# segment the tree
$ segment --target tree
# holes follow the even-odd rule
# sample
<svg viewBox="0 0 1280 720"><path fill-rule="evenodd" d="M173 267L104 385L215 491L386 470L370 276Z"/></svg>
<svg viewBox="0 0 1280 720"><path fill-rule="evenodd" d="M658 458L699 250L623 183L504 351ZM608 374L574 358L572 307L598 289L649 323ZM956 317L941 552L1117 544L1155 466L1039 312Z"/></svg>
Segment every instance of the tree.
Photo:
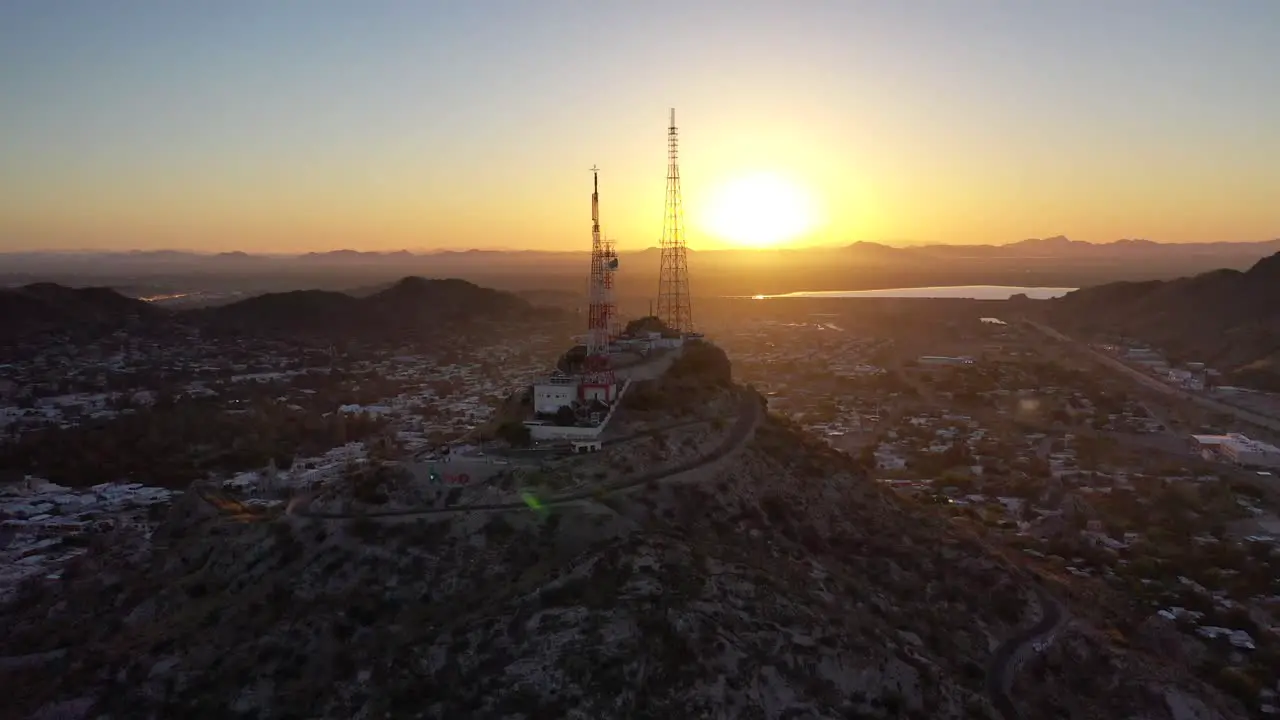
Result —
<svg viewBox="0 0 1280 720"><path fill-rule="evenodd" d="M571 406L563 405L556 412L554 418L556 425L561 426L572 426L576 424L576 415Z"/></svg>
<svg viewBox="0 0 1280 720"><path fill-rule="evenodd" d="M878 464L878 460L876 456L877 444L871 444L862 448L858 457L858 465L865 471L871 471L877 468Z"/></svg>
<svg viewBox="0 0 1280 720"><path fill-rule="evenodd" d="M967 493L973 491L975 483L968 468L961 466L954 466L942 471L940 479L940 484L945 487L948 486L957 488L961 492Z"/></svg>
<svg viewBox="0 0 1280 720"><path fill-rule="evenodd" d="M497 427L496 436L514 447L528 447L532 441L531 431L524 423L517 421L508 421Z"/></svg>

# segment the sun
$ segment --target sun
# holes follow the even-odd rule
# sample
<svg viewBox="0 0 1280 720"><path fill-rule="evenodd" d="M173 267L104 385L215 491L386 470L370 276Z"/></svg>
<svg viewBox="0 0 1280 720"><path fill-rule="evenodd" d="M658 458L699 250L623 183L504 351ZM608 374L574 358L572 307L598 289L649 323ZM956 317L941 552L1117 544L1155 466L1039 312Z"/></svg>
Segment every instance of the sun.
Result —
<svg viewBox="0 0 1280 720"><path fill-rule="evenodd" d="M708 232L736 245L761 248L775 246L797 238L814 229L818 225L817 209L810 195L798 185L772 173L758 173L737 178L719 187L712 195L706 211L704 224Z"/></svg>

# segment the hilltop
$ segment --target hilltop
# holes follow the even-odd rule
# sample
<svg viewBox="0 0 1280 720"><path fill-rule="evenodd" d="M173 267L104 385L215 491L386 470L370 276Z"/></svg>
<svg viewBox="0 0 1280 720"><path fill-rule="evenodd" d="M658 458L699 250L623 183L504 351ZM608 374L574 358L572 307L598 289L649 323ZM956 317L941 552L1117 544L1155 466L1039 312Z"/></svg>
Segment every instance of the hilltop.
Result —
<svg viewBox="0 0 1280 720"><path fill-rule="evenodd" d="M1055 323L1089 333L1120 335L1136 338L1161 348L1175 360L1204 362L1223 371L1231 382L1280 391L1280 252L1258 261L1246 271L1224 269L1169 281L1127 282L1116 283L1075 291L1049 304Z"/></svg>
<svg viewBox="0 0 1280 720"><path fill-rule="evenodd" d="M741 408L727 417L729 449L715 460L633 486L621 482L534 509L446 512L379 518L223 517L196 492L188 492L154 534L151 554L127 556L121 542L104 542L53 586L29 591L3 613L0 655L30 659L1 666L12 712L68 710L125 716L201 717L537 717L608 718L738 717L995 718L984 681L998 645L1042 614L1033 579L946 523L880 489L857 463L782 419L764 414L762 396L731 383L724 354L706 350L695 363L680 363L648 388L650 398L674 397L700 386L699 406ZM1166 696L1173 686L1215 708L1223 701L1181 669L1139 651L1117 652L1084 624L1060 631L1056 661L1023 678L1018 691L1050 705L1070 701L1074 717L1171 717ZM57 669L36 667L52 657Z"/></svg>

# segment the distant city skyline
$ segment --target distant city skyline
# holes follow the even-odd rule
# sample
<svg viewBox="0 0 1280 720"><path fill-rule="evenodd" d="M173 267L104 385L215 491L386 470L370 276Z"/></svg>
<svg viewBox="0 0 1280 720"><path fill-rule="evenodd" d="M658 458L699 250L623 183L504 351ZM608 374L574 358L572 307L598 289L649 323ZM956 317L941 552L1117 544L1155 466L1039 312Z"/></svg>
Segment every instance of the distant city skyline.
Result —
<svg viewBox="0 0 1280 720"><path fill-rule="evenodd" d="M1161 0L1046 2L939 0L917 4L882 2L649 2L642 5L476 0L467 3L227 2L186 4L144 0L56 3L14 0L0 11L0 251L56 249L286 253L490 248L586 251L590 236L590 166L599 164L603 229L626 251L655 246L661 232L667 110L676 107L690 248L840 245L856 242L1001 244L1057 234L1096 243L1139 237L1162 242L1261 241L1280 236L1280 146L1271 141L1280 113L1270 76L1280 59L1271 31L1280 25L1280 4L1261 0Z"/></svg>

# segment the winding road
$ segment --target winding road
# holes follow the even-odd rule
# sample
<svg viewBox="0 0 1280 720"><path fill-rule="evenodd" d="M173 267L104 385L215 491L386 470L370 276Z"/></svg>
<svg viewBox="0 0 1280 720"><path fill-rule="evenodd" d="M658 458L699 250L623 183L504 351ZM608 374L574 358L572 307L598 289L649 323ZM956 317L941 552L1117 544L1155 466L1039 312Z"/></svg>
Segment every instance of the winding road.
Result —
<svg viewBox="0 0 1280 720"><path fill-rule="evenodd" d="M989 665L985 682L987 694L992 704L1005 720L1024 720L1009 696L1015 677L1022 664L1034 653L1042 650L1041 643L1052 642L1053 637L1067 621L1067 615L1061 604L1043 587L1034 585L1043 612L1035 624L1003 642L996 650ZM561 506L595 498L602 492L619 492L654 482L663 482L684 474L701 470L743 450L764 416L763 405L754 393L741 391L737 418L720 445L710 453L672 466L554 496L542 502L543 507ZM310 512L305 509L292 512L292 516L324 520L347 520L357 517L373 519L386 518L404 518L452 513L518 511L528 509L524 501L473 504L451 507L377 511L359 514ZM244 509L238 503L229 505L206 493L211 488L197 488L202 498L225 514Z"/></svg>
<svg viewBox="0 0 1280 720"><path fill-rule="evenodd" d="M1036 646L1045 641L1051 642L1053 637L1067 621L1067 614L1059 602L1043 587L1037 585L1033 587L1037 594L1042 610L1041 618L1035 625L1006 640L996 651L989 666L986 681L986 691L993 705L1005 720L1022 720L1022 716L1013 703L1010 694L1014 679L1023 662L1040 649Z"/></svg>
<svg viewBox="0 0 1280 720"><path fill-rule="evenodd" d="M617 492L641 486L651 482L662 482L683 474L703 469L741 450L752 436L764 413L759 397L749 390L741 390L737 417L723 441L710 453L668 467L656 469L639 475L593 485L589 487L550 497L540 502L543 507L561 506L595 498L600 492ZM528 505L521 500L501 503L471 504L439 508L416 508L356 513L338 513L312 512L305 508L299 508L290 512L291 516L322 520L343 520L358 517L373 519L386 518L407 518L450 513L515 511L528 509ZM213 489L198 489L202 498L224 512L223 503L214 502L208 493Z"/></svg>

